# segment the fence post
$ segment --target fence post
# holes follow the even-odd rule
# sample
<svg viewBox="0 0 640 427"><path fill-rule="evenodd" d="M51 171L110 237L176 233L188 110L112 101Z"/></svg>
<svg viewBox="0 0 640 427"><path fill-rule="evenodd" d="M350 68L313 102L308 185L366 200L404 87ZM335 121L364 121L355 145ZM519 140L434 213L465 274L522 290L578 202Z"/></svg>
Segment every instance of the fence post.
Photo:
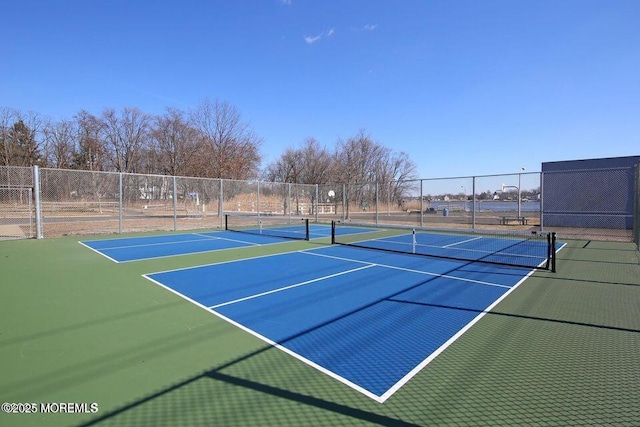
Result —
<svg viewBox="0 0 640 427"><path fill-rule="evenodd" d="M36 239L43 239L42 226L41 206L40 193L40 181L39 166L33 166L33 175L34 193L36 229Z"/></svg>
<svg viewBox="0 0 640 427"><path fill-rule="evenodd" d="M543 232L544 230L544 172L540 172L540 208L539 213L540 231Z"/></svg>
<svg viewBox="0 0 640 427"><path fill-rule="evenodd" d="M319 219L318 215L319 205L319 189L318 184L315 184L315 199L314 204L315 204L314 208L315 214L315 222L317 223Z"/></svg>
<svg viewBox="0 0 640 427"><path fill-rule="evenodd" d="M123 174L121 171L119 174L119 230L119 234L122 234L123 230Z"/></svg>
<svg viewBox="0 0 640 427"><path fill-rule="evenodd" d="M375 224L378 224L379 222L379 184L377 181L375 184L375 202L376 206L375 217Z"/></svg>
<svg viewBox="0 0 640 427"><path fill-rule="evenodd" d="M474 175L472 178L472 229L476 229L476 178ZM465 201L465 207L466 205L466 199Z"/></svg>
<svg viewBox="0 0 640 427"><path fill-rule="evenodd" d="M291 188L292 184L290 182L288 183L287 184L287 189L288 195L287 193L286 207L287 208L283 209L283 213L286 215L288 209L288 215L290 220L292 217L292 205ZM297 216L297 211L296 214Z"/></svg>
<svg viewBox="0 0 640 427"><path fill-rule="evenodd" d="M174 231L177 231L177 187L176 176L173 176L173 195L172 199L173 203L173 219Z"/></svg>
<svg viewBox="0 0 640 427"><path fill-rule="evenodd" d="M422 178L420 181L420 204L421 208L420 215L420 226L424 228L424 202L423 185L424 181Z"/></svg>
<svg viewBox="0 0 640 427"><path fill-rule="evenodd" d="M219 200L219 209L220 227L224 226L223 225L224 213L223 201L224 203L223 186L223 180L224 179L220 178Z"/></svg>
<svg viewBox="0 0 640 427"><path fill-rule="evenodd" d="M342 195L343 193L343 219L342 217L343 223L348 217L348 201L346 193L346 184L343 184Z"/></svg>

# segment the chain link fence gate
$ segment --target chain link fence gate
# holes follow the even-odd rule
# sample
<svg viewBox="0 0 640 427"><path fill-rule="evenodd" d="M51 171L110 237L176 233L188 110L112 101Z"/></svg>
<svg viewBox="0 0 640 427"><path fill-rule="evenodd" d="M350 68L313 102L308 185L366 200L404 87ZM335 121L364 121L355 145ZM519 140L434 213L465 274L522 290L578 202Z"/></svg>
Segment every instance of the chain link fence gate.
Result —
<svg viewBox="0 0 640 427"><path fill-rule="evenodd" d="M0 240L32 238L35 237L35 208L33 194L33 173L31 168L8 166L10 167L0 167Z"/></svg>

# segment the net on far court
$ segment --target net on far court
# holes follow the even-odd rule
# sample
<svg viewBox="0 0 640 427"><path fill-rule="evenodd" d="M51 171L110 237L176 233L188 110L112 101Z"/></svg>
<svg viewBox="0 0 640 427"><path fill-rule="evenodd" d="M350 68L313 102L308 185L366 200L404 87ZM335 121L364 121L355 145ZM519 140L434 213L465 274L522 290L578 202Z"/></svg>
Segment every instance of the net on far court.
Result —
<svg viewBox="0 0 640 427"><path fill-rule="evenodd" d="M385 251L459 260L550 270L555 272L556 247L556 233L477 230L452 230L386 225L346 223L336 221L332 223L332 243Z"/></svg>
<svg viewBox="0 0 640 427"><path fill-rule="evenodd" d="M237 215L225 214L225 230L276 237L290 239L309 240L309 222L308 218L271 215Z"/></svg>

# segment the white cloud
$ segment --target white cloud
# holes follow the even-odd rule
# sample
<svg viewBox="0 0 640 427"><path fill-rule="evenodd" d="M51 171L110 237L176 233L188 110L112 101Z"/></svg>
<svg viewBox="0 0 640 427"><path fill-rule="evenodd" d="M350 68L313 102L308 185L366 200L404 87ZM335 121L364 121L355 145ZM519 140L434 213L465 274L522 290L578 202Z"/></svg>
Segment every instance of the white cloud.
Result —
<svg viewBox="0 0 640 427"><path fill-rule="evenodd" d="M322 32L316 36L305 36L304 38L307 43L310 44L316 43L324 37L332 37L335 33L335 28L331 28L331 29Z"/></svg>
<svg viewBox="0 0 640 427"><path fill-rule="evenodd" d="M286 5L290 5L292 4L292 0L280 0L281 3Z"/></svg>
<svg viewBox="0 0 640 427"><path fill-rule="evenodd" d="M322 32L320 35L314 36L305 36L304 38L307 44L312 44L318 41L322 38Z"/></svg>
<svg viewBox="0 0 640 427"><path fill-rule="evenodd" d="M365 25L364 25L363 29L367 31L374 31L379 26L376 24L367 24Z"/></svg>

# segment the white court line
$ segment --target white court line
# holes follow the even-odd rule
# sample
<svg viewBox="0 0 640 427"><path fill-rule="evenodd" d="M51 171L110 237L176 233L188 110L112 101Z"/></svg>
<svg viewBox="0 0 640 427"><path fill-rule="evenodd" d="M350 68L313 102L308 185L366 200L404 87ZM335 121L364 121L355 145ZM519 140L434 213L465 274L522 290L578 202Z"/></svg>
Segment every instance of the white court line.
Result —
<svg viewBox="0 0 640 427"><path fill-rule="evenodd" d="M380 403L383 403L405 384L439 355L458 339L483 317L487 314L528 278L534 273L533 268L530 272L480 313L450 338L418 365L384 393L379 398Z"/></svg>
<svg viewBox="0 0 640 427"><path fill-rule="evenodd" d="M446 248L453 246L477 240L483 238L481 237L476 237L454 243L447 245L441 247Z"/></svg>
<svg viewBox="0 0 640 427"><path fill-rule="evenodd" d="M120 263L120 262L95 249L87 245L81 241L78 241L78 243L95 252L100 255L101 255L110 260L116 263Z"/></svg>
<svg viewBox="0 0 640 427"><path fill-rule="evenodd" d="M250 245L260 246L261 244L258 243L241 240L222 237L205 235L206 234L194 233L192 234L197 235L210 238L210 239L219 240L229 241L233 242L242 243Z"/></svg>
<svg viewBox="0 0 640 427"><path fill-rule="evenodd" d="M190 240L185 240L173 241L153 243L138 244L121 246L117 246L105 248L97 249L100 250L115 250L133 248L149 247L156 246L187 243L197 242L201 242L208 241L205 239L192 239ZM193 234L188 235L194 235Z"/></svg>
<svg viewBox="0 0 640 427"><path fill-rule="evenodd" d="M325 280L373 267L376 266L373 264L365 265L365 266L317 278L294 284L257 294L222 303L209 307L210 309L214 309L225 306L261 297L267 295L283 291L290 289Z"/></svg>
<svg viewBox="0 0 640 427"><path fill-rule="evenodd" d="M502 250L482 250L474 248L454 248L458 251L464 251L471 253L488 254L486 255L494 254L502 256L509 257L540 259L542 257L538 255L506 252ZM475 238L443 246L429 244L419 243L415 246L422 247L444 249L457 245L478 239L482 239L484 237L477 237ZM390 243L398 245L413 246L413 243L407 242L403 242L386 238L382 238L380 239L368 239L355 242L354 243L368 242L370 241ZM395 237L410 236L409 234L395 236ZM376 249L375 247L370 249ZM468 261L474 261L473 259Z"/></svg>
<svg viewBox="0 0 640 427"><path fill-rule="evenodd" d="M332 371L326 368L272 340L220 313L215 311L167 286L162 283L151 278L145 273L143 277L176 295L188 301L214 315L234 326L250 334L268 344L282 351L300 361L314 368L324 374L340 382L372 399L380 403L383 403L379 396L352 382L338 375Z"/></svg>
<svg viewBox="0 0 640 427"><path fill-rule="evenodd" d="M199 236L207 238L205 239L196 239L182 240L151 243L134 244L132 245L117 246L99 249L97 250L111 250L122 249L157 246L186 243L203 242L210 240L226 240L235 242L248 244L255 245L260 245L254 242L250 242L239 240L207 235L198 233L191 233L187 234L177 235L178 236ZM147 237L140 237L137 239L144 239L151 238L159 236L149 236Z"/></svg>
<svg viewBox="0 0 640 427"><path fill-rule="evenodd" d="M207 264L202 264L189 267L184 267L173 269L155 272L148 274L159 274L199 268L225 264L250 260L262 258L272 257L289 254L301 252L300 250L294 250L292 251L275 253L273 254L260 255L252 257L244 258L240 258L226 261L209 263ZM279 242L273 244L280 244L289 243L291 242Z"/></svg>
<svg viewBox="0 0 640 427"><path fill-rule="evenodd" d="M125 263L173 257L191 255L235 249L239 249L243 247L228 247L213 249L174 254L156 256L119 261L112 258L101 252L102 250L106 251L116 249L125 249L137 247L154 246L177 243L206 242L206 238L201 240L185 240L174 242L157 243L142 245L136 245L97 249L92 248L81 242L77 242L84 246L105 257L117 263ZM282 244L289 243L287 242L278 242L263 244L240 240L215 237L211 237L210 240L224 240L244 244L250 246L258 246ZM188 234L183 234L186 236L198 233L190 233ZM98 242L102 240L88 241L91 242Z"/></svg>
<svg viewBox="0 0 640 427"><path fill-rule="evenodd" d="M477 280L464 278L442 274L400 267L384 264L375 263L348 258L341 257L317 253L310 251L300 251L305 254L348 261L357 263L368 264L380 267L414 273L436 277L441 277L450 279L460 281L496 287L507 288L511 288L510 286Z"/></svg>
<svg viewBox="0 0 640 427"><path fill-rule="evenodd" d="M379 403L383 403L463 334L532 274L533 269L513 287L486 282L427 272L411 269L316 253L311 250L298 251L254 257L248 259L253 259L297 253L308 255L325 257L348 261L365 265L358 268L307 281L248 297L208 307L151 278L147 275L142 276L188 301L204 309L222 319L286 353L308 365ZM467 324L448 340L402 378L381 395L377 395L328 369L272 340L214 310L215 308L285 290L337 276L369 268L376 266L432 276L451 278L450 279L506 288L506 292ZM213 265L225 264L232 262L244 261L247 259L240 259L218 263L208 264ZM176 271L202 267L201 265L169 271Z"/></svg>
<svg viewBox="0 0 640 427"><path fill-rule="evenodd" d="M446 349L458 339L483 317L512 292L529 277L534 273L533 269L525 276L513 286L500 285L487 282L465 279L451 276L425 272L385 265L378 266L396 269L403 270L435 276L446 277L451 279L465 281L499 287L507 288L507 291L481 312L468 323L460 329L444 343L385 392L381 395L372 398L380 403L383 403L389 398ZM337 257L309 252L305 252L306 254L320 256L365 263L364 261L352 260L347 258Z"/></svg>

